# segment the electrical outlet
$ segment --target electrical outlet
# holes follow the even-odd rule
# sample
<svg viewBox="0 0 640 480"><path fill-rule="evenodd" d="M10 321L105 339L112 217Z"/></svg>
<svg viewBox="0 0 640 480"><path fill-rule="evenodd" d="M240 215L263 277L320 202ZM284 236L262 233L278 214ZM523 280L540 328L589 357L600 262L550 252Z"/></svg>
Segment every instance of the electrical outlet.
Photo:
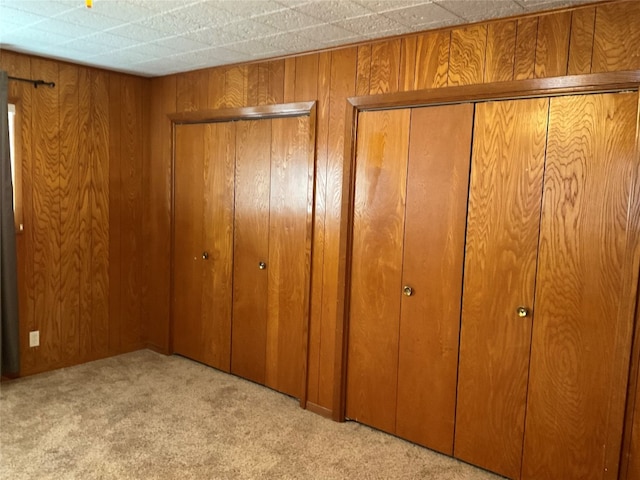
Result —
<svg viewBox="0 0 640 480"><path fill-rule="evenodd" d="M39 338L39 331L33 331L29 332L29 346L32 347L38 347L40 343Z"/></svg>

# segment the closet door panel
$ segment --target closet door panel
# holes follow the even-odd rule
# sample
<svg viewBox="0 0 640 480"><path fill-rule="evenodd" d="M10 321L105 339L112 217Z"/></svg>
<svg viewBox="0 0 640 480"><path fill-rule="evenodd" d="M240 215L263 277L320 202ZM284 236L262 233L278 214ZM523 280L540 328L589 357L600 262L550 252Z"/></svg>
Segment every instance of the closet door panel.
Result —
<svg viewBox="0 0 640 480"><path fill-rule="evenodd" d="M629 202L637 158L636 147L637 93L560 97L551 100L538 273L523 468L523 478L540 480L561 478L572 479L617 478L617 473L624 408L632 318L621 315L628 300L625 296L625 259Z"/></svg>
<svg viewBox="0 0 640 480"><path fill-rule="evenodd" d="M402 257L410 116L410 109L360 112L358 124L355 193L348 344L346 413L347 417L389 432L395 433L400 302L402 295Z"/></svg>
<svg viewBox="0 0 640 480"><path fill-rule="evenodd" d="M202 362L204 361L202 294L203 276L203 219L204 215L202 198L204 185L203 174L205 125L180 125L175 128L175 186L174 289L173 320L173 348L174 352Z"/></svg>
<svg viewBox="0 0 640 480"><path fill-rule="evenodd" d="M208 259L202 262L203 268L202 295L204 355L204 362L214 367L229 372L230 366L232 295L234 194L235 126L232 122L212 123L204 125L203 180L203 248L208 254Z"/></svg>
<svg viewBox="0 0 640 480"><path fill-rule="evenodd" d="M232 367L233 373L260 383L265 383L267 314L267 299L268 271L260 268L260 262L266 263L269 259L269 223L271 171L271 120L236 122L236 196L235 203L233 305Z"/></svg>
<svg viewBox="0 0 640 480"><path fill-rule="evenodd" d="M400 327L396 433L402 437L442 452L452 455L455 412L462 277L473 116L474 108L472 104L462 104L412 109L409 148L403 270L403 284L413 288L413 296L402 296Z"/></svg>
<svg viewBox="0 0 640 480"><path fill-rule="evenodd" d="M531 335L531 318L518 318L517 306L533 306L548 109L548 99L521 100L480 103L476 107L466 242L455 441L454 456L512 478L520 476Z"/></svg>
<svg viewBox="0 0 640 480"><path fill-rule="evenodd" d="M310 267L310 240L312 189L314 159L309 117L273 118L272 123L270 208L268 278L268 312L266 348L266 385L298 398L302 396L305 360L304 355Z"/></svg>

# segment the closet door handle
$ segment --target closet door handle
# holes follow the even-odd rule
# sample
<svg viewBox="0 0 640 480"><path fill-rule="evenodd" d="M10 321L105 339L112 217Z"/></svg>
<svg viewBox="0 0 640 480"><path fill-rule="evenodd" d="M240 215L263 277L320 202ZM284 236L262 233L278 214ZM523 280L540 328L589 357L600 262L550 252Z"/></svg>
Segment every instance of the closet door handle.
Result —
<svg viewBox="0 0 640 480"><path fill-rule="evenodd" d="M209 256L209 255L207 251L204 251L202 254L202 259L204 260L208 260Z"/></svg>
<svg viewBox="0 0 640 480"><path fill-rule="evenodd" d="M265 270L266 268L266 263L262 261L261 260L258 264L258 268L261 270Z"/></svg>
<svg viewBox="0 0 640 480"><path fill-rule="evenodd" d="M516 311L518 317L523 318L528 316L529 314L529 310L528 308L523 306L519 306Z"/></svg>
<svg viewBox="0 0 640 480"><path fill-rule="evenodd" d="M413 295L414 292L413 291L412 287L405 285L403 288L403 294L408 297Z"/></svg>

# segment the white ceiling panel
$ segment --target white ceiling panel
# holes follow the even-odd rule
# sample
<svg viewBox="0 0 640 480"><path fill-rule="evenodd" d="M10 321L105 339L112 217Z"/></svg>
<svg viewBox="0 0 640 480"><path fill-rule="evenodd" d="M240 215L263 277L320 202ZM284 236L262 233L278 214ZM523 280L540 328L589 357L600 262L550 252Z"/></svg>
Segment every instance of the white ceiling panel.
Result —
<svg viewBox="0 0 640 480"><path fill-rule="evenodd" d="M0 0L0 47L146 76L154 76L315 50L372 39L528 12L592 2L597 0L93 0L93 9L86 8L84 0Z"/></svg>

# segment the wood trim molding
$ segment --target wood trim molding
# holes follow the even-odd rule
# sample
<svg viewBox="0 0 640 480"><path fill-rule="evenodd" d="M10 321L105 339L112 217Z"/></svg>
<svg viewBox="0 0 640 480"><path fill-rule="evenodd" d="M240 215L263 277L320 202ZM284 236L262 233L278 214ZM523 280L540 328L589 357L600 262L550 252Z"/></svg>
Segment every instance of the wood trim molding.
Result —
<svg viewBox="0 0 640 480"><path fill-rule="evenodd" d="M311 115L312 110L315 109L316 101L301 102L271 105L216 109L208 109L184 112L178 112L168 115L174 125L181 124L209 123L242 120L255 120L259 119Z"/></svg>
<svg viewBox="0 0 640 480"><path fill-rule="evenodd" d="M346 406L346 375L348 340L348 329L350 278L352 242L353 202L355 191L355 175L356 135L359 111L430 106L446 104L568 95L612 92L628 90L640 90L640 70L605 73L589 74L503 82L478 85L448 87L380 95L361 96L348 98L346 104L345 148L344 152L342 201L339 251L338 290L334 365L335 371L332 417L335 421L344 421Z"/></svg>

